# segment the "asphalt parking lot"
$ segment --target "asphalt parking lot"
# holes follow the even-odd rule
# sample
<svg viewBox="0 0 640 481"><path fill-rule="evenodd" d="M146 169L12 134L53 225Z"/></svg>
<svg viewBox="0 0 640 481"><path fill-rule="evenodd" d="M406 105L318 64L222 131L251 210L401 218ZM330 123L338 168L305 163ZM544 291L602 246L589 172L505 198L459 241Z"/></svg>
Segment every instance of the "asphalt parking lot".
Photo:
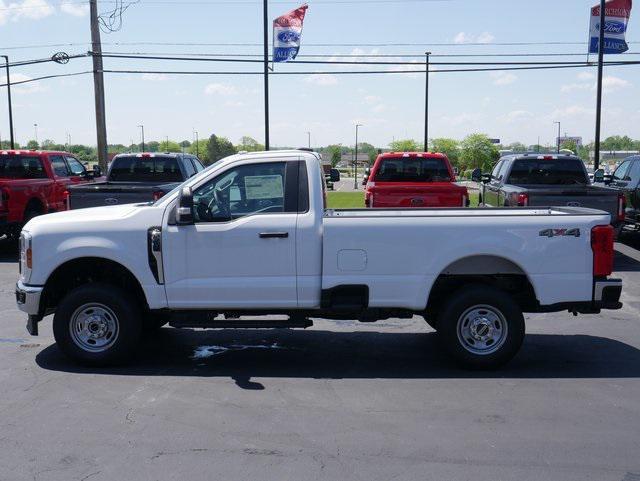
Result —
<svg viewBox="0 0 640 481"><path fill-rule="evenodd" d="M25 318L15 307L13 288L17 273L14 251L4 244L0 260L0 480L167 480L234 479L271 480L468 480L640 480L640 237L628 236L617 246L616 271L624 280L623 309L599 315L574 317L566 313L528 316L528 332L522 352L505 370L487 373L461 372L437 351L435 334L421 319L391 320L374 324L319 321L309 330L196 331L165 328L145 341L133 365L111 369L86 369L69 363L54 346L49 318L41 324L41 336L32 338L25 332Z"/></svg>

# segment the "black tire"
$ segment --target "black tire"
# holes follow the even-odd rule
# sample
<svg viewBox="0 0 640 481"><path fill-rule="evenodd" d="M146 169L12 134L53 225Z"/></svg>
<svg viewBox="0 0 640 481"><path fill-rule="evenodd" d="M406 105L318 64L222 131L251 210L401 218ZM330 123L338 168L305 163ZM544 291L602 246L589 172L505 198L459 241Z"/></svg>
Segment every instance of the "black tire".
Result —
<svg viewBox="0 0 640 481"><path fill-rule="evenodd" d="M168 323L170 319L169 315L165 313L152 312L146 311L142 318L142 330L143 334L148 334L156 332L161 328Z"/></svg>
<svg viewBox="0 0 640 481"><path fill-rule="evenodd" d="M102 366L120 364L128 360L135 351L141 334L142 321L139 307L135 299L125 291L116 286L100 283L91 283L76 288L67 294L58 305L53 322L53 330L55 339L62 352L79 363L94 366ZM95 334L106 333L97 339L79 340L92 330L97 323L98 329ZM105 344L100 351L100 344L103 340ZM104 327L112 323L115 327ZM82 324L86 329L79 329ZM90 346L93 340L94 346ZM103 316L99 315L103 311Z"/></svg>
<svg viewBox="0 0 640 481"><path fill-rule="evenodd" d="M472 369L492 369L502 366L513 358L521 347L525 333L524 317L520 308L510 295L499 289L480 285L468 285L455 292L445 302L439 311L437 319L439 340L444 348L461 366Z"/></svg>

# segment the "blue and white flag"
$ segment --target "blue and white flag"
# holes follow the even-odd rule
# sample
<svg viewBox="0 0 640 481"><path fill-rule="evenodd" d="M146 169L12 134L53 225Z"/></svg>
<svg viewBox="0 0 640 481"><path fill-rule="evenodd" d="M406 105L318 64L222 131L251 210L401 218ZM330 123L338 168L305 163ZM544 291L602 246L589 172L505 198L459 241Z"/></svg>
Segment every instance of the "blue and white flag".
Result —
<svg viewBox="0 0 640 481"><path fill-rule="evenodd" d="M605 4L604 47L603 52L606 54L618 54L626 52L629 48L625 40L625 36L632 6L632 0L607 0ZM591 8L589 53L597 54L598 50L600 27L600 5Z"/></svg>
<svg viewBox="0 0 640 481"><path fill-rule="evenodd" d="M299 51L302 32L303 22L308 5L305 4L300 7L285 14L275 19L273 23L273 62L286 62L295 58Z"/></svg>

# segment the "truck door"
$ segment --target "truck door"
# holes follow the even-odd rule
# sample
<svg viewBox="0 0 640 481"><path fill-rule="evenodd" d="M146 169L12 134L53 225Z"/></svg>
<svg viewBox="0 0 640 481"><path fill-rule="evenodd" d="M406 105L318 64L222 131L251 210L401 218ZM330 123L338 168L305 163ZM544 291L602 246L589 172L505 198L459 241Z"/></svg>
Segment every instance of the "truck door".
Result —
<svg viewBox="0 0 640 481"><path fill-rule="evenodd" d="M296 259L296 240L298 169L296 161L246 162L232 166L193 188L193 225L169 226L165 235L166 256L177 256L165 263L165 286L170 307L208 308L297 308ZM185 250L178 248L181 243Z"/></svg>
<svg viewBox="0 0 640 481"><path fill-rule="evenodd" d="M622 163L614 173L612 180L612 185L621 190L624 194L626 199L627 211L633 215L639 206L637 193L640 180L640 159L636 158L630 158Z"/></svg>

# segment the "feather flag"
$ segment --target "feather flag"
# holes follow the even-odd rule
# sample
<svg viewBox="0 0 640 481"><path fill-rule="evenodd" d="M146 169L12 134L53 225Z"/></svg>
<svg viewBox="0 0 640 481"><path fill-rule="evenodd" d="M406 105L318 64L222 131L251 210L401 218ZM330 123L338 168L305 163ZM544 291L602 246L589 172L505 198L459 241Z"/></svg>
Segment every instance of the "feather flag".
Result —
<svg viewBox="0 0 640 481"><path fill-rule="evenodd" d="M273 62L285 62L295 59L300 48L300 44L304 19L308 5L304 4L298 8L287 13L275 19L273 23Z"/></svg>
<svg viewBox="0 0 640 481"><path fill-rule="evenodd" d="M625 36L632 7L632 0L607 0L605 4L604 41L604 48L603 50L605 54L617 54L626 52L628 49L628 45L625 40ZM600 6L596 5L591 10L589 53L598 53L598 49L600 25Z"/></svg>

